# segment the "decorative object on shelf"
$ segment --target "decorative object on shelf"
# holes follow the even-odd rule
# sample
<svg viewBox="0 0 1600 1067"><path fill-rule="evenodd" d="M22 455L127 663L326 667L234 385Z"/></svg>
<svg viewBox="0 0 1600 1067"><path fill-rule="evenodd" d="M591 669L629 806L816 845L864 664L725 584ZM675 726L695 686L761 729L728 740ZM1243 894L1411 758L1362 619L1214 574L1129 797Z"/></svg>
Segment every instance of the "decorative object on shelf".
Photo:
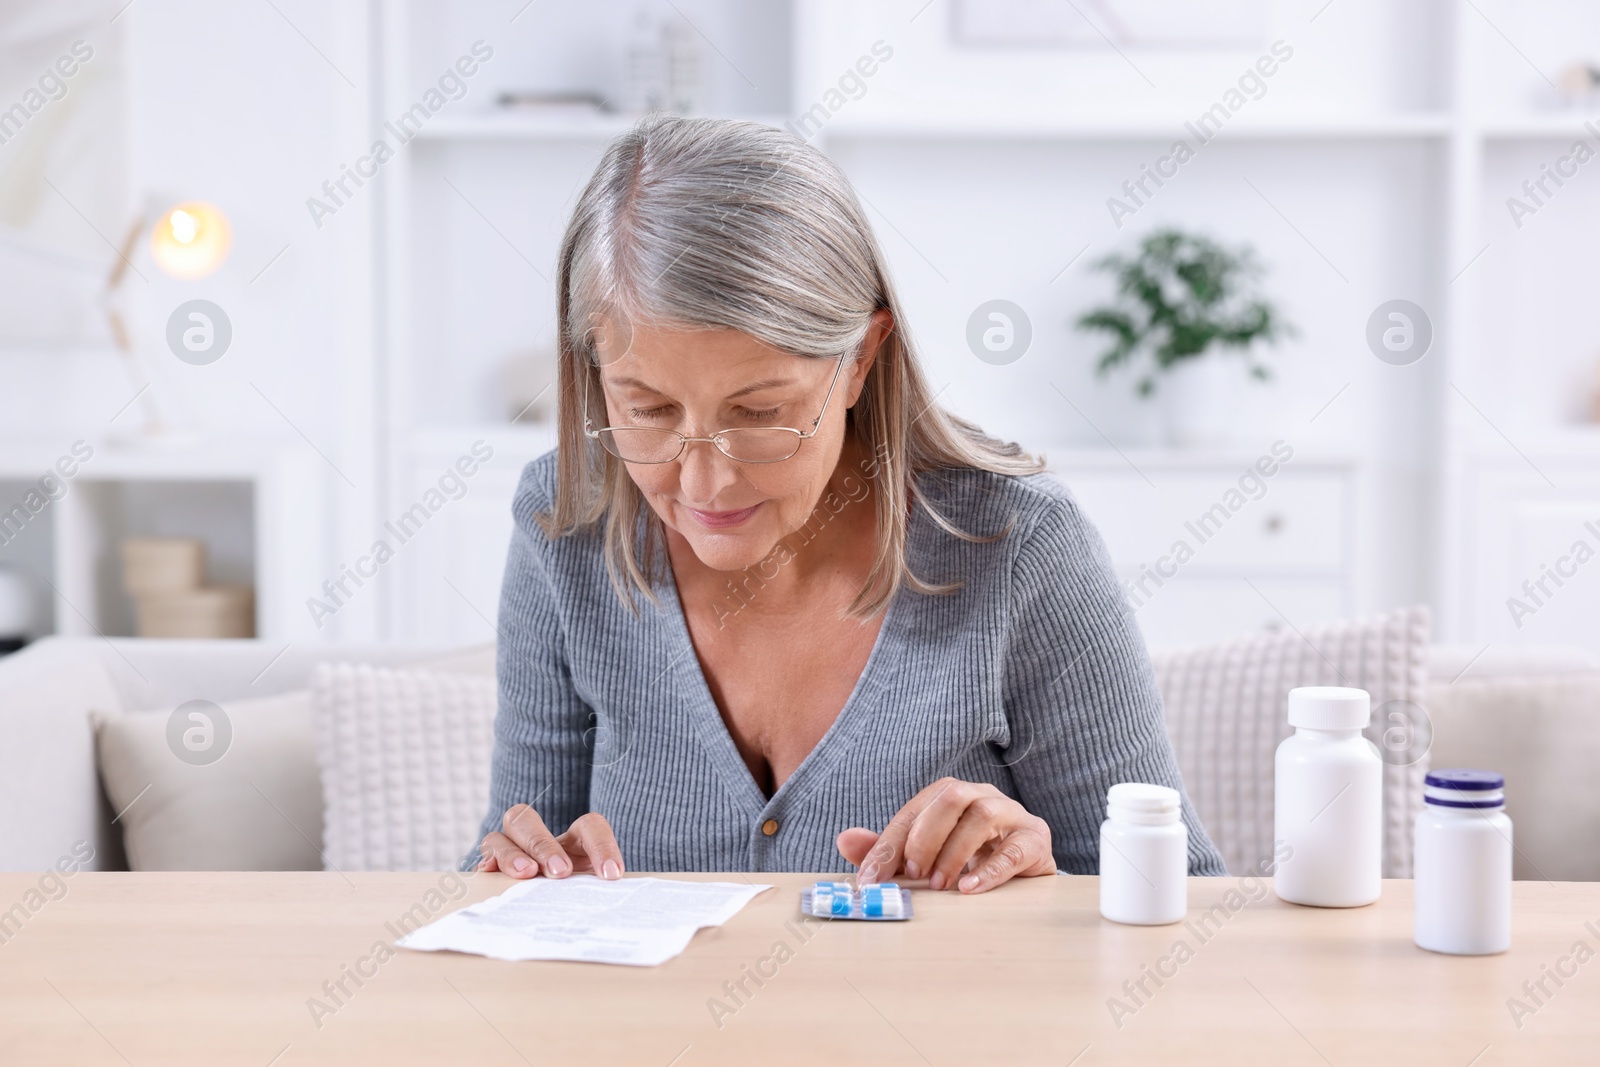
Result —
<svg viewBox="0 0 1600 1067"><path fill-rule="evenodd" d="M173 638L248 638L254 636L254 592L251 586L204 586L205 549L202 541L192 537L128 538L121 543L124 588L135 601L138 637Z"/></svg>
<svg viewBox="0 0 1600 1067"><path fill-rule="evenodd" d="M654 18L646 6L640 5L635 10L632 27L627 41L624 68L623 107L626 112L638 114L659 109L665 104L665 61L658 27Z"/></svg>
<svg viewBox="0 0 1600 1067"><path fill-rule="evenodd" d="M150 444L192 444L192 436L176 432L162 416L148 373L144 373L139 354L128 332L118 298L142 233L150 228L150 252L155 264L172 277L192 281L213 274L225 261L231 247L231 227L225 214L217 206L201 201L186 201L156 213L147 206L128 228L106 284L104 303L112 337L124 360L143 415L143 423L129 443Z"/></svg>
<svg viewBox="0 0 1600 1067"><path fill-rule="evenodd" d="M501 110L584 116L605 114L616 110L614 105L598 93L582 91L562 92L530 91L502 91L495 99L496 106Z"/></svg>
<svg viewBox="0 0 1600 1067"><path fill-rule="evenodd" d="M137 636L149 638L254 638L254 592L251 586L207 586L193 589L141 596L136 602Z"/></svg>
<svg viewBox="0 0 1600 1067"><path fill-rule="evenodd" d="M19 650L44 629L40 597L35 583L21 567L0 562L0 655Z"/></svg>
<svg viewBox="0 0 1600 1067"><path fill-rule="evenodd" d="M555 391L553 385L555 354L546 347L515 351L506 360L502 368L502 381L505 392L506 412L509 421L516 424L545 423L552 421L555 408Z"/></svg>
<svg viewBox="0 0 1600 1067"><path fill-rule="evenodd" d="M664 22L661 32L662 46L665 64L666 110L679 115L696 115L705 109L705 83L704 56L698 31L680 14Z"/></svg>
<svg viewBox="0 0 1600 1067"><path fill-rule="evenodd" d="M1272 16L1270 0L1085 0L1080 4L1062 4L1054 0L954 0L951 11L953 41L959 45L978 46L1116 48L1120 46L1143 47L1253 47L1267 40Z"/></svg>
<svg viewBox="0 0 1600 1067"><path fill-rule="evenodd" d="M167 537L163 538L128 538L121 543L124 588L132 597L198 588L204 583L205 565L205 547L200 539Z"/></svg>
<svg viewBox="0 0 1600 1067"><path fill-rule="evenodd" d="M1594 366L1587 413L1589 422L1596 425L1600 425L1600 359L1597 359Z"/></svg>
<svg viewBox="0 0 1600 1067"><path fill-rule="evenodd" d="M1115 275L1117 296L1115 304L1092 309L1076 318L1077 329L1109 334L1112 342L1096 364L1097 377L1105 377L1114 369L1150 359L1135 388L1141 397L1160 392L1168 443L1175 445L1219 444L1226 439L1232 412L1228 397L1237 380L1231 368L1210 353L1232 349L1247 362L1249 377L1266 381L1271 373L1252 351L1257 342L1273 342L1296 332L1273 305L1249 293L1249 283L1263 272L1248 246L1234 252L1206 237L1163 228L1146 235L1133 258L1114 253L1099 260L1094 268Z"/></svg>
<svg viewBox="0 0 1600 1067"><path fill-rule="evenodd" d="M694 28L681 14L658 21L645 4L636 8L626 49L623 100L624 110L635 115L662 109L680 115L692 115L701 112L705 105L705 75L702 45Z"/></svg>
<svg viewBox="0 0 1600 1067"><path fill-rule="evenodd" d="M1587 60L1572 62L1562 70L1555 83L1559 94L1559 104L1564 107L1590 110L1600 104L1600 66Z"/></svg>

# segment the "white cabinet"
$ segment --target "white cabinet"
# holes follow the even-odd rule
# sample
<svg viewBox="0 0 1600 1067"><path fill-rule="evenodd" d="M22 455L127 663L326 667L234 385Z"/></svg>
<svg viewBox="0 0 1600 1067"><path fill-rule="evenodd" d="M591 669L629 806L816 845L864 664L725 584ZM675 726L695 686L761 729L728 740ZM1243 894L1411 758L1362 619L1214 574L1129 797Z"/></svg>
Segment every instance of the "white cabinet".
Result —
<svg viewBox="0 0 1600 1067"><path fill-rule="evenodd" d="M1474 644L1572 644L1600 657L1600 443L1591 448L1523 457L1471 455L1461 471L1462 525L1454 532L1460 546L1447 602L1458 641Z"/></svg>
<svg viewBox="0 0 1600 1067"><path fill-rule="evenodd" d="M1354 613L1357 603L1359 554L1355 542L1358 467L1354 460L1247 454L1197 454L1157 451L1047 451L1053 472L1064 481L1101 534L1146 640L1158 644L1196 643L1256 632L1302 627Z"/></svg>
<svg viewBox="0 0 1600 1067"><path fill-rule="evenodd" d="M512 501L524 465L555 446L552 431L543 425L524 428L473 427L430 431L418 435L418 446L406 463L406 497L396 511L401 514L440 489L440 480L466 456L474 456L473 474L447 486L441 504L396 554L396 596L392 632L395 639L425 643L462 644L495 640L500 589L513 524Z"/></svg>

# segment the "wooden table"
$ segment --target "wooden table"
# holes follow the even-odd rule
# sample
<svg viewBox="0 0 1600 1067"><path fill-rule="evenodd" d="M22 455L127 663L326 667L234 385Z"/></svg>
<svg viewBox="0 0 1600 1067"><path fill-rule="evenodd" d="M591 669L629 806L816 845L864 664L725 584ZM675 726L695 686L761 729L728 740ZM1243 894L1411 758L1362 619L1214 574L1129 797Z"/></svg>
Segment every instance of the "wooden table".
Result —
<svg viewBox="0 0 1600 1067"><path fill-rule="evenodd" d="M0 930L0 1064L146 1065L457 1064L838 1064L1336 1064L1400 1063L1449 1067L1600 1062L1600 933L1600 883L1516 883L1513 951L1494 957L1460 958L1429 954L1411 944L1411 883L1390 880L1378 905L1344 911L1302 908L1279 903L1264 883L1232 879L1191 879L1189 924L1149 928L1118 926L1099 918L1095 878L1029 878L976 898L921 891L910 923L807 923L797 911L802 875L751 876L776 885L721 929L700 931L684 955L653 970L572 963L505 963L467 955L400 951L382 962L371 954L394 937L388 928L414 907L437 915L505 888L504 875L280 873L82 874L69 879L59 900L38 894L40 875L0 874L0 908L24 904ZM1542 980L1550 995L1530 998L1522 983Z"/></svg>

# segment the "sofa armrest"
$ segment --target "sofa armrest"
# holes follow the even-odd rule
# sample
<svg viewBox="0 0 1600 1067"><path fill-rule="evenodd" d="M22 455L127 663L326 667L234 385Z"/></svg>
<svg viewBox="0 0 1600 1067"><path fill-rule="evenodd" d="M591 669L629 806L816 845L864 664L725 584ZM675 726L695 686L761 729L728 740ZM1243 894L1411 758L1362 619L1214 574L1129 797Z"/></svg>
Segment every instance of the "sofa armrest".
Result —
<svg viewBox="0 0 1600 1067"><path fill-rule="evenodd" d="M0 660L0 871L32 871L53 868L62 857L81 854L85 843L95 851L83 869L122 869L121 843L98 780L89 708L121 709L121 700L96 651L85 642L44 640Z"/></svg>

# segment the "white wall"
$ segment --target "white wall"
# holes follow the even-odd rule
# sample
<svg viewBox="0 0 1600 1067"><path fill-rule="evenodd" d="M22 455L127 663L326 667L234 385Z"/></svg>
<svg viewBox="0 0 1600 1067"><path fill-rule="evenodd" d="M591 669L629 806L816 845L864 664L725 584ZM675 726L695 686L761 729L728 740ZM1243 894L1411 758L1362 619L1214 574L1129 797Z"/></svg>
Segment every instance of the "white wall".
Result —
<svg viewBox="0 0 1600 1067"><path fill-rule="evenodd" d="M1600 204L1600 161L1592 164L1519 229L1503 202L1572 142L1569 130L1546 129L1551 79L1600 31L1600 14L1577 0L1386 3L1271 0L1262 44L1228 49L958 49L949 42L946 0L808 0L755 4L681 0L676 4L716 46L706 56L710 110L782 119L797 116L878 40L895 53L823 130L819 143L855 181L889 257L914 338L947 405L1034 448L1128 446L1151 440L1153 415L1124 378L1100 382L1090 371L1101 346L1069 323L1110 291L1090 263L1160 225L1177 225L1255 248L1269 271L1264 286L1300 332L1269 357L1275 381L1243 389L1232 417L1236 446L1259 451L1281 437L1309 456L1352 456L1363 463L1361 611L1417 600L1451 603L1440 629L1471 640L1507 595L1498 577L1466 595L1460 569L1486 566L1453 531L1497 509L1480 501L1468 454L1515 458L1574 428L1600 354L1588 310L1588 226ZM420 138L319 228L305 202L368 148L377 127L480 38L496 53L436 123L482 117L501 89L586 88L614 98L621 90L620 48L634 4L612 0L580 5L394 0L341 4L216 5L190 0L138 0L106 33L125 32L130 181L135 190L214 200L232 215L237 242L225 269L200 282L130 279L131 313L167 404L220 441L265 438L321 455L325 574L366 550L382 521L411 503L430 471L506 421L506 368L521 361L535 386L549 377L555 306L550 280L566 214L604 145L604 136ZM477 553L457 578L475 591L465 607L443 587L461 525L447 526L339 614L329 634L480 637L498 568L494 550ZM131 390L103 346L0 354L0 416L9 431L45 438L99 431ZM1275 41L1295 50L1230 126L1121 227L1106 204ZM161 336L167 312L190 295L216 300L234 319L234 350L213 366L189 367L167 356ZM1434 315L1435 351L1415 366L1389 367L1367 351L1363 331L1373 307L1400 296ZM1021 304L1033 321L1033 349L1009 367L980 363L965 346L966 316L996 296ZM459 522L484 526L543 437L498 436L495 471ZM1538 567L1538 548L1522 546L1506 574ZM125 222L104 216L95 226L114 234ZM1468 74L1454 70L1457 30ZM383 65L397 40L411 52Z"/></svg>

